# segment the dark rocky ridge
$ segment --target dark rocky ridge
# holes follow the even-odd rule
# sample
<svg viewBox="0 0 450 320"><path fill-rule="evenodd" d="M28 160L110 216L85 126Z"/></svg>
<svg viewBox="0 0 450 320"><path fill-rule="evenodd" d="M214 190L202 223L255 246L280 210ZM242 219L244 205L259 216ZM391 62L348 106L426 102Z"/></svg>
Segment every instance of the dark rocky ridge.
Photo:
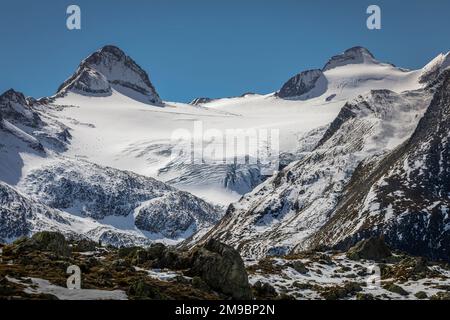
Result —
<svg viewBox="0 0 450 320"><path fill-rule="evenodd" d="M298 98L306 94L312 90L317 86L320 86L320 79L324 83L326 83L326 80L321 70L309 70L300 73L293 77L285 83L277 94L278 97L283 98ZM322 86L324 87L318 89L322 90L314 95L318 96L326 91L326 86Z"/></svg>
<svg viewBox="0 0 450 320"><path fill-rule="evenodd" d="M24 142L33 149L41 153L45 153L45 149L50 149L60 151L64 151L70 142L71 136L68 128L61 123L41 112L40 108L43 107L40 102L30 97L25 97L23 93L11 89L0 95L0 129L3 133L11 135Z"/></svg>
<svg viewBox="0 0 450 320"><path fill-rule="evenodd" d="M204 97L199 97L201 98L196 98L189 103L189 104L197 106L200 105L208 103L216 100L216 99Z"/></svg>
<svg viewBox="0 0 450 320"><path fill-rule="evenodd" d="M383 235L387 244L391 247L416 255L425 256L435 260L439 259L450 261L450 219L448 213L450 206L450 144L448 140L450 133L450 70L446 70L440 76L433 89L434 97L427 110L410 139L378 162L360 165L347 188L346 196L341 200L335 215L312 239L314 244L337 244L339 248L347 248L361 239ZM363 211L362 205L371 189L375 194L375 200L379 203L380 211L376 216L369 218L371 212ZM366 217L367 221L354 231L350 231L357 223L356 216ZM388 210L395 217L388 221L383 220ZM354 221L343 229L344 221Z"/></svg>
<svg viewBox="0 0 450 320"><path fill-rule="evenodd" d="M31 126L32 127L36 127L42 122L39 116L31 107L29 100L20 92L15 91L14 89L10 89L3 93L0 97L0 117L9 121L13 123L19 123Z"/></svg>

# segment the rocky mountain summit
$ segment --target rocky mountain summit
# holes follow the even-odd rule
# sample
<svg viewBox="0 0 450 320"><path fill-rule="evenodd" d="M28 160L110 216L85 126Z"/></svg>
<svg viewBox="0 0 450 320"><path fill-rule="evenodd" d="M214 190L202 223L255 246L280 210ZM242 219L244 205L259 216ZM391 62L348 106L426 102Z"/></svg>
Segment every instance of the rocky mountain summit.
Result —
<svg viewBox="0 0 450 320"><path fill-rule="evenodd" d="M125 95L142 102L156 105L160 105L162 102L152 83L150 81L148 74L132 59L117 47L109 45L105 46L82 61L76 72L59 87L57 92L57 96L63 96L68 92L73 92L86 95L101 96L107 96L111 95L113 89Z"/></svg>
<svg viewBox="0 0 450 320"><path fill-rule="evenodd" d="M352 48L348 49L343 53L332 57L325 65L322 70L323 72L342 66L350 64L380 64L378 62L370 51L363 47L357 46Z"/></svg>

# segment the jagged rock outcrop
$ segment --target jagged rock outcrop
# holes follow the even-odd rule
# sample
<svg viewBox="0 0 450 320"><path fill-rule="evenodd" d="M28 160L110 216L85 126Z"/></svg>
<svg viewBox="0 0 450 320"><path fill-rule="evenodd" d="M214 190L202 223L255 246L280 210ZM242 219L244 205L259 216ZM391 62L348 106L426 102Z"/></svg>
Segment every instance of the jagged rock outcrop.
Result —
<svg viewBox="0 0 450 320"><path fill-rule="evenodd" d="M26 97L21 93L11 89L0 95L0 129L10 134L28 144L33 150L44 151L44 148L64 150L71 139L71 135L67 127L54 119L47 116L40 111L41 106L35 99Z"/></svg>
<svg viewBox="0 0 450 320"><path fill-rule="evenodd" d="M200 98L196 98L189 103L189 104L194 105L196 106L201 105L214 101L215 99L204 97L198 97Z"/></svg>
<svg viewBox="0 0 450 320"><path fill-rule="evenodd" d="M388 246L387 246L382 238L372 237L361 241L354 246L348 250L347 254L346 254L349 259L354 260L360 260L360 259L376 261L380 261L383 259L389 258L392 254Z"/></svg>
<svg viewBox="0 0 450 320"><path fill-rule="evenodd" d="M26 98L23 94L12 89L10 89L2 94L0 97L0 114L1 118L8 121L12 123L18 123L26 125L33 127L36 127L41 121L40 117L35 111L31 109L30 105Z"/></svg>
<svg viewBox="0 0 450 320"><path fill-rule="evenodd" d="M85 95L102 96L107 96L111 94L113 89L136 100L147 103L158 105L163 104L153 85L150 81L148 74L132 59L117 47L108 45L94 53L84 60L82 62L75 73L58 88L57 96L63 96L69 92L73 92Z"/></svg>
<svg viewBox="0 0 450 320"><path fill-rule="evenodd" d="M65 238L63 234L56 232L43 231L35 233L30 239L24 238L20 239L15 242L16 247L15 252L19 253L23 253L27 251L39 251L50 252L57 255L62 256L70 256L72 250Z"/></svg>
<svg viewBox="0 0 450 320"><path fill-rule="evenodd" d="M252 297L252 292L248 282L248 278L243 261L238 252L231 247L214 240L209 240L204 246L194 250L192 257L192 266L188 273L191 276L198 276L205 281L208 286L215 290L231 296L235 299L242 300L250 300Z"/></svg>
<svg viewBox="0 0 450 320"><path fill-rule="evenodd" d="M327 88L327 80L321 70L309 70L296 75L285 83L277 94L278 97L283 98L295 98L307 100L308 99L319 96L326 92Z"/></svg>
<svg viewBox="0 0 450 320"><path fill-rule="evenodd" d="M332 57L326 64L322 70L324 72L338 67L347 65L352 64L377 64L379 63L375 58L370 51L365 48L358 46L346 50L344 53Z"/></svg>

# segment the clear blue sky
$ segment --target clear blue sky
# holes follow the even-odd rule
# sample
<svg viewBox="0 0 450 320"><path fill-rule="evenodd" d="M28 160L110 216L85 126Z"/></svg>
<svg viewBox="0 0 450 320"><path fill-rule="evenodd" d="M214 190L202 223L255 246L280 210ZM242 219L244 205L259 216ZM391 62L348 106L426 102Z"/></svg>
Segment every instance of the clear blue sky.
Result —
<svg viewBox="0 0 450 320"><path fill-rule="evenodd" d="M163 99L174 101L188 101L197 96L218 97L239 95L248 91L267 93L277 90L291 76L306 69L321 68L329 57L355 45L366 46L378 59L408 68L418 68L438 54L450 50L450 0L419 0L415 1L395 0L382 1L350 0L272 0L130 0L126 1L104 0L2 0L0 14L0 92L12 87L31 96L39 97L53 94L60 84L73 73L81 60L104 44L118 45L149 73L152 81ZM382 9L382 31L369 31L366 27L366 7L371 4L378 4ZM82 31L68 31L66 27L66 9L69 4L78 4L82 11Z"/></svg>

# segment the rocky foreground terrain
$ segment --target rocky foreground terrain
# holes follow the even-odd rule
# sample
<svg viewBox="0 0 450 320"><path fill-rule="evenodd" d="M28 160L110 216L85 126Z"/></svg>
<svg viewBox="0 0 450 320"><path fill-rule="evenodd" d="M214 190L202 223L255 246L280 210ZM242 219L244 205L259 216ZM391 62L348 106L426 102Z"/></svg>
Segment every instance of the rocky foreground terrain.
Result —
<svg viewBox="0 0 450 320"><path fill-rule="evenodd" d="M419 257L413 257L397 252L391 252L382 239L373 238L359 242L347 252L320 250L305 252L292 256L265 258L259 261L243 261L237 251L215 240L211 240L202 246L187 250L178 249L160 244L154 244L146 248L138 247L122 248L106 247L88 240L66 240L63 235L55 232L40 232L29 238L22 238L9 245L2 246L0 269L0 299L75 299L79 300L98 299L104 300L147 299L159 300L174 299L233 299L238 300L261 299L366 299L450 299L450 268L448 264L431 262ZM68 266L78 266L81 271L81 289L67 290Z"/></svg>

